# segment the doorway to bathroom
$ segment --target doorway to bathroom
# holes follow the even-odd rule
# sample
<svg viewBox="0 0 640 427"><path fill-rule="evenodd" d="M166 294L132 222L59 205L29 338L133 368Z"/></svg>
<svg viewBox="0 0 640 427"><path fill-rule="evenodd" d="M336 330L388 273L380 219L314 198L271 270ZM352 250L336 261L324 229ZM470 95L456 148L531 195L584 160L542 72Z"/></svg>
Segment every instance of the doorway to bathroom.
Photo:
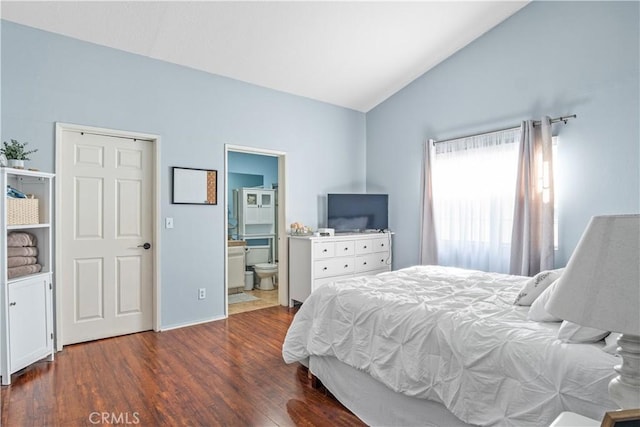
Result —
<svg viewBox="0 0 640 427"><path fill-rule="evenodd" d="M227 214L225 224L226 243L225 252L226 265L225 278L225 298L227 315L278 305L287 305L288 300L286 231L284 226L285 222L285 153L281 152L226 144L225 149L225 205Z"/></svg>

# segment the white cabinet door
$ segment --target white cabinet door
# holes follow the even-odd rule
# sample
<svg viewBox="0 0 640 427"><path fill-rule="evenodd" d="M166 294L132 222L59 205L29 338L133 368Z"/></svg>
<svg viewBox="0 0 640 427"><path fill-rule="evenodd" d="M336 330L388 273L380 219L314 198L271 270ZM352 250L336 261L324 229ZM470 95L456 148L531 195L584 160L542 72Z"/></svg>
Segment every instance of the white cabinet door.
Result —
<svg viewBox="0 0 640 427"><path fill-rule="evenodd" d="M264 208L272 208L274 204L273 202L274 196L273 198L274 194L272 191L263 191L259 192L259 205Z"/></svg>
<svg viewBox="0 0 640 427"><path fill-rule="evenodd" d="M261 206L258 210L258 215L257 220L259 224L273 224L275 220L275 212L273 206Z"/></svg>
<svg viewBox="0 0 640 427"><path fill-rule="evenodd" d="M245 246L234 246L228 248L227 266L228 270L228 289L240 288L244 286L245 274Z"/></svg>
<svg viewBox="0 0 640 427"><path fill-rule="evenodd" d="M52 325L52 301L49 276L41 276L15 282L10 284L8 291L10 362L10 371L14 372L52 353L53 348Z"/></svg>
<svg viewBox="0 0 640 427"><path fill-rule="evenodd" d="M244 201L245 217L245 224L256 224L260 223L260 211L259 196L258 191L244 191L242 195Z"/></svg>
<svg viewBox="0 0 640 427"><path fill-rule="evenodd" d="M244 203L245 224L272 224L275 219L275 212L273 200L274 198L274 194L273 190L244 190L242 195Z"/></svg>

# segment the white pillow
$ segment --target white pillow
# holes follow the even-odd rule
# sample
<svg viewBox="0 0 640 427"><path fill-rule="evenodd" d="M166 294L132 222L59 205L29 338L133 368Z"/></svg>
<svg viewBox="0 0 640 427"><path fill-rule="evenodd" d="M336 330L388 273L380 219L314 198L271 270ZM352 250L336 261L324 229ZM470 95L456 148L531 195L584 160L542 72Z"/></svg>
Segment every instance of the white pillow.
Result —
<svg viewBox="0 0 640 427"><path fill-rule="evenodd" d="M534 321L541 322L559 322L563 320L547 312L545 305L552 295L557 286L559 280L557 279L541 293L539 297L535 299L529 310L527 318Z"/></svg>
<svg viewBox="0 0 640 427"><path fill-rule="evenodd" d="M520 292L514 301L514 305L529 306L534 302L539 295L555 281L560 277L564 268L559 269L542 271L525 282Z"/></svg>
<svg viewBox="0 0 640 427"><path fill-rule="evenodd" d="M570 343L588 343L600 341L607 336L610 332L584 326L564 320L558 332L558 339Z"/></svg>
<svg viewBox="0 0 640 427"><path fill-rule="evenodd" d="M605 346L603 347L603 351L617 356L618 338L623 334L619 333L611 332L605 339Z"/></svg>

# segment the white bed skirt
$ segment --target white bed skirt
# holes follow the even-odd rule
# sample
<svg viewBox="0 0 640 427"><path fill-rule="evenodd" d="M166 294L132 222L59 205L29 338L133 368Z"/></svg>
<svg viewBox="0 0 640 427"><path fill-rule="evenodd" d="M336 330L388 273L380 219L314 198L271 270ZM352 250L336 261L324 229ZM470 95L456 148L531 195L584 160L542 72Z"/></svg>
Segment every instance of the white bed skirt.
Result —
<svg viewBox="0 0 640 427"><path fill-rule="evenodd" d="M309 369L335 397L339 401L365 423L371 426L408 426L451 427L469 427L470 425L461 421L442 405L436 402L416 398L397 393L387 387L367 374L331 357L325 357L311 356L308 363Z"/></svg>

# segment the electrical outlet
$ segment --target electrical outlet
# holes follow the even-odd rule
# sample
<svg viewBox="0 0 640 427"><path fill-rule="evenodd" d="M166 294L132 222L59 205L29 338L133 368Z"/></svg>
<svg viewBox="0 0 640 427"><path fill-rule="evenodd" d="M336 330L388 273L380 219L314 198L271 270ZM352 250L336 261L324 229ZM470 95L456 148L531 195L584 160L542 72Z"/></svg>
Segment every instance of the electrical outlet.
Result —
<svg viewBox="0 0 640 427"><path fill-rule="evenodd" d="M206 297L206 289L204 288L199 288L198 297L199 300L205 299Z"/></svg>

